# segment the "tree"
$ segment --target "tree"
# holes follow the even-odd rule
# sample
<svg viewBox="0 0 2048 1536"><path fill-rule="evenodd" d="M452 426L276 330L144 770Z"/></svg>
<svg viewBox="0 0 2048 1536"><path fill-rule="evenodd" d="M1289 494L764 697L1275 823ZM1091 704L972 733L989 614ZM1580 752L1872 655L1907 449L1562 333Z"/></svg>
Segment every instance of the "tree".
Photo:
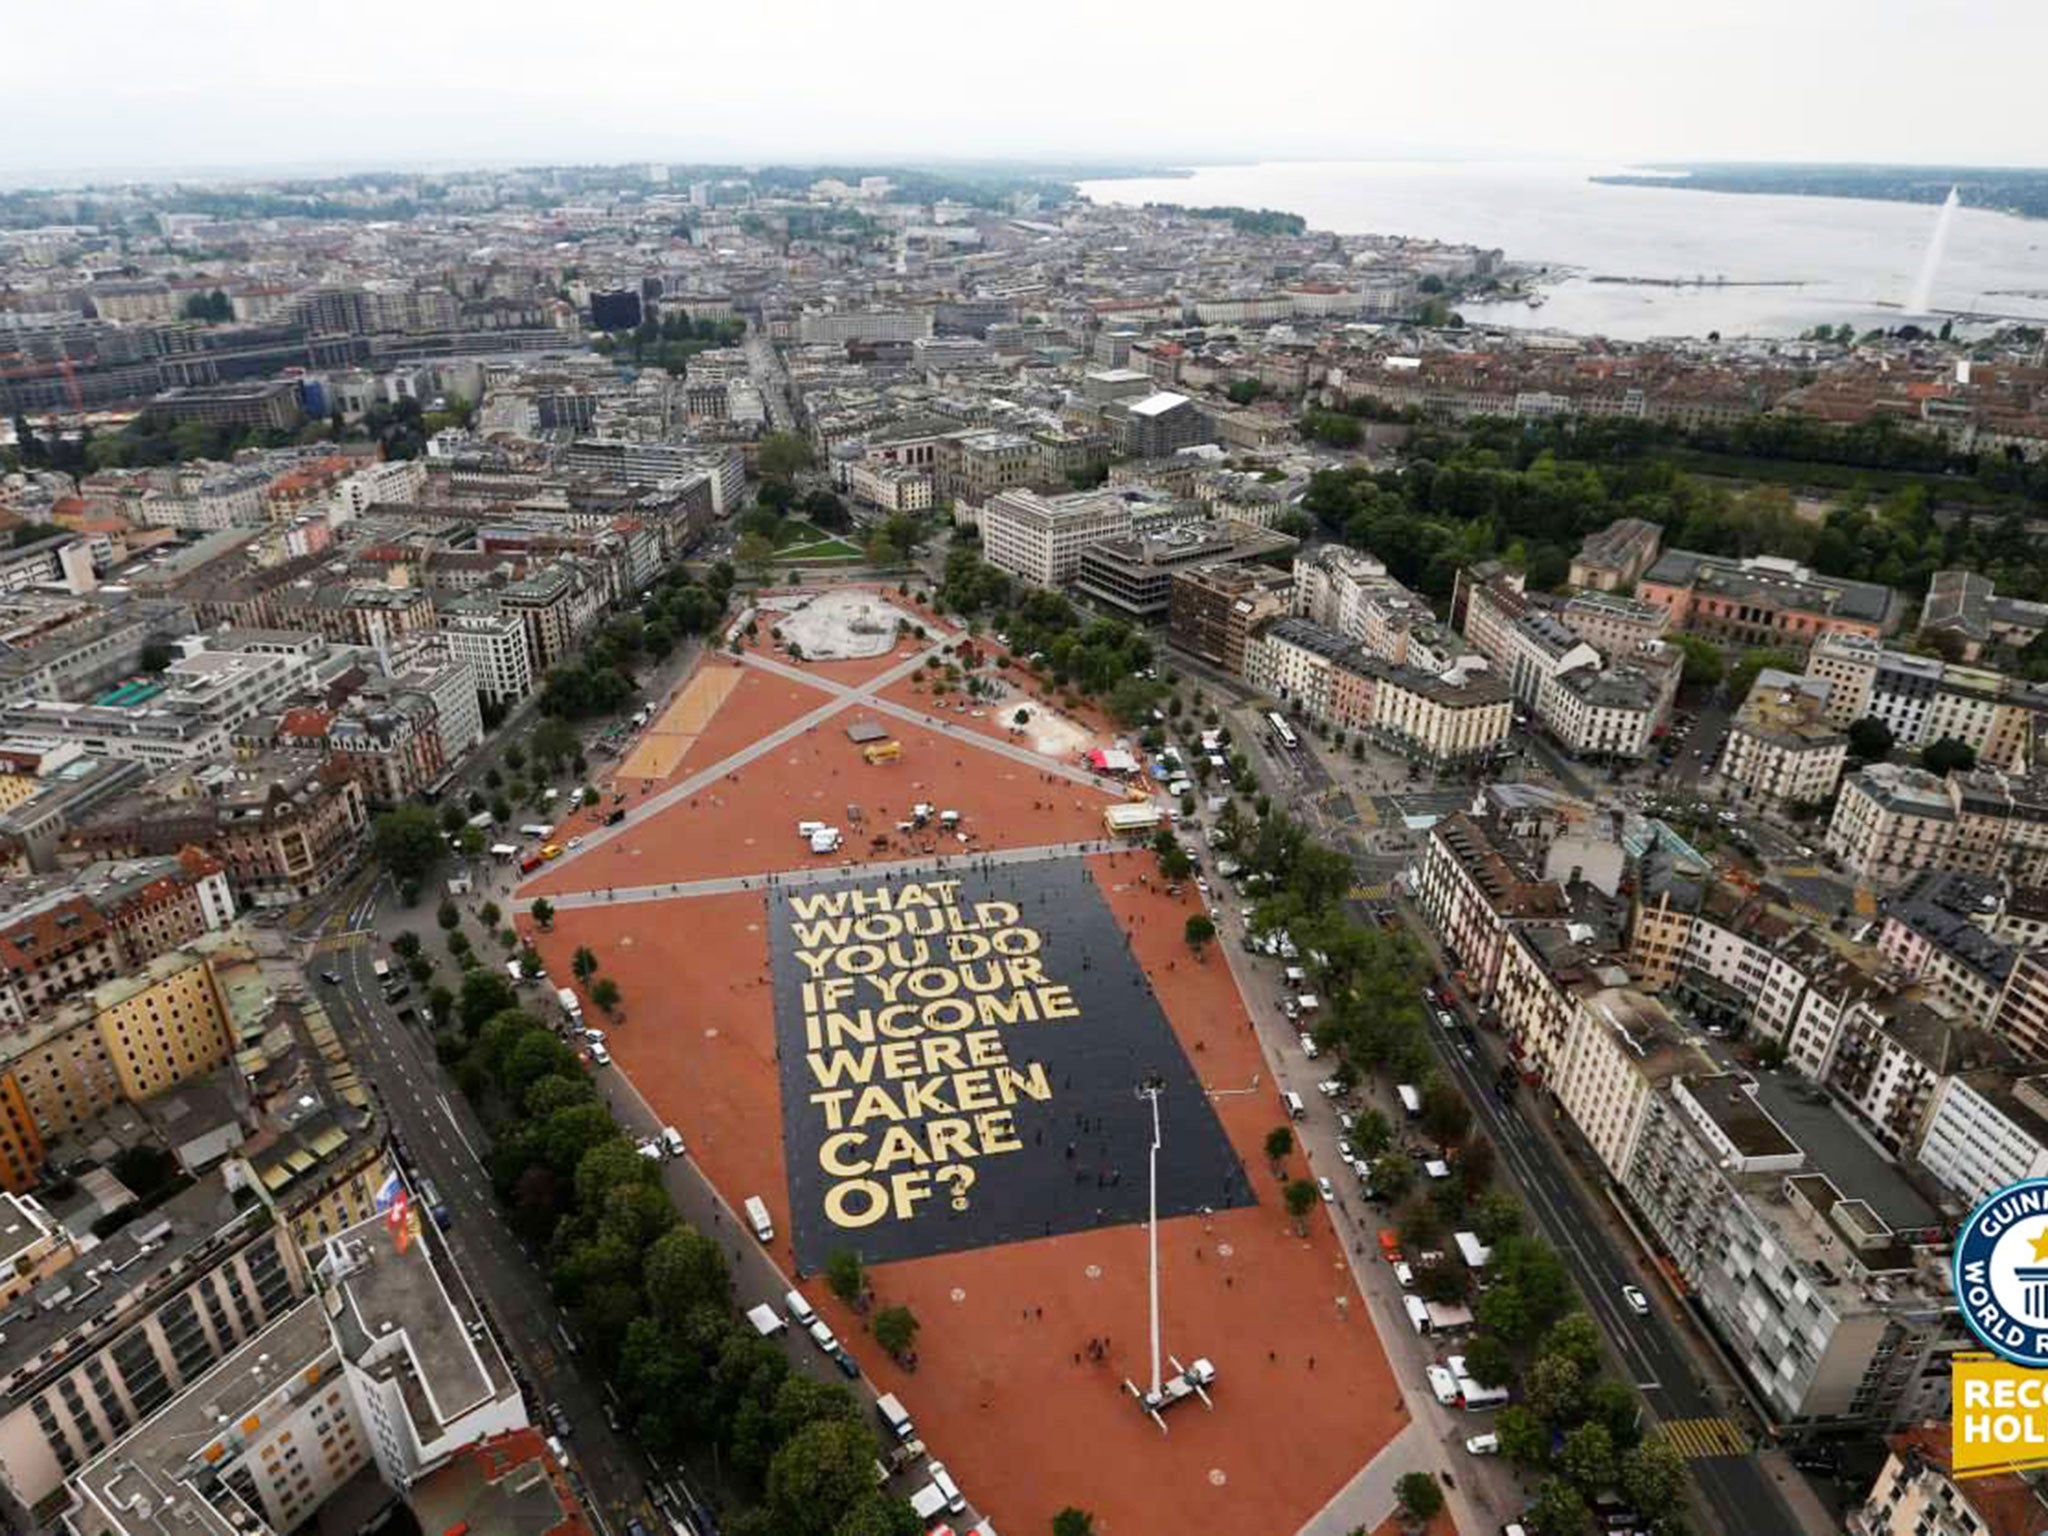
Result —
<svg viewBox="0 0 2048 1536"><path fill-rule="evenodd" d="M1584 1401L1586 1382L1578 1363L1567 1355L1541 1356L1530 1369L1525 1379L1527 1401L1531 1409L1548 1425L1558 1429L1579 1419Z"/></svg>
<svg viewBox="0 0 2048 1536"><path fill-rule="evenodd" d="M1625 1496L1638 1510L1649 1512L1675 1512L1683 1507L1686 1489L1686 1469L1684 1459L1676 1448L1660 1434L1652 1437L1622 1455L1619 1468L1620 1485Z"/></svg>
<svg viewBox="0 0 2048 1536"><path fill-rule="evenodd" d="M1470 1214L1473 1230L1489 1247L1522 1231L1523 1214L1519 1202L1505 1190L1490 1189L1478 1197Z"/></svg>
<svg viewBox="0 0 2048 1536"><path fill-rule="evenodd" d="M543 897L537 897L531 903L530 914L538 927L544 932L551 929L554 912L551 902ZM537 969L533 974L538 974Z"/></svg>
<svg viewBox="0 0 2048 1536"><path fill-rule="evenodd" d="M517 1011L517 997L508 978L501 971L477 969L467 972L462 979L458 1005L458 1010L465 1033L473 1037L483 1028L484 1024L502 1014Z"/></svg>
<svg viewBox="0 0 2048 1536"><path fill-rule="evenodd" d="M543 968L539 953L529 944L522 944L518 952L517 961L523 978L530 980L539 976Z"/></svg>
<svg viewBox="0 0 2048 1536"><path fill-rule="evenodd" d="M731 1281L722 1245L688 1227L679 1226L665 1233L646 1251L642 1267L648 1304L655 1317L668 1327L678 1327L694 1310L705 1305L724 1309L731 1305Z"/></svg>
<svg viewBox="0 0 2048 1536"><path fill-rule="evenodd" d="M864 1266L857 1252L845 1248L831 1250L826 1259L825 1270L828 1285L835 1295L850 1305L859 1300L865 1288Z"/></svg>
<svg viewBox="0 0 2048 1536"><path fill-rule="evenodd" d="M896 1305L881 1309L875 1314L872 1326L875 1339L893 1358L901 1359L911 1351L921 1325L908 1306Z"/></svg>
<svg viewBox="0 0 2048 1536"><path fill-rule="evenodd" d="M1392 1128L1385 1115L1375 1109L1367 1109L1358 1116L1349 1139L1362 1154L1373 1157L1387 1149L1392 1143Z"/></svg>
<svg viewBox="0 0 2048 1536"><path fill-rule="evenodd" d="M379 860L400 883L423 881L441 857L445 846L432 812L424 806L409 804L379 815L373 826L372 847Z"/></svg>
<svg viewBox="0 0 2048 1536"><path fill-rule="evenodd" d="M1847 730L1849 751L1856 757L1866 762L1881 762L1888 757L1895 740L1893 732L1883 721L1871 716L1866 716L1851 723Z"/></svg>
<svg viewBox="0 0 2048 1536"><path fill-rule="evenodd" d="M591 1001L609 1017L615 1017L622 995L618 985L609 975L598 979L590 988Z"/></svg>
<svg viewBox="0 0 2048 1536"><path fill-rule="evenodd" d="M1954 736L1944 736L1921 750L1921 765L1930 773L1944 777L1951 773L1965 773L1974 768L1977 758L1975 750Z"/></svg>
<svg viewBox="0 0 2048 1536"><path fill-rule="evenodd" d="M1588 1504L1571 1483L1560 1477L1549 1477L1539 1486L1536 1496L1525 1512L1524 1523L1540 1536L1582 1536L1590 1519Z"/></svg>
<svg viewBox="0 0 2048 1536"><path fill-rule="evenodd" d="M1711 641L1699 636L1681 634L1668 637L1682 655L1681 683L1689 687L1710 687L1722 681L1726 673L1726 659L1721 649Z"/></svg>
<svg viewBox="0 0 2048 1536"><path fill-rule="evenodd" d="M1461 1092L1446 1077L1434 1074L1424 1088L1422 1122L1424 1128L1433 1139L1446 1146L1462 1139L1470 1125L1471 1111Z"/></svg>
<svg viewBox="0 0 2048 1536"><path fill-rule="evenodd" d="M1511 1353L1501 1341L1489 1334L1482 1333L1470 1340L1466 1353L1467 1375L1484 1386L1505 1387L1514 1382L1514 1367Z"/></svg>
<svg viewBox="0 0 2048 1536"><path fill-rule="evenodd" d="M1559 1467L1588 1498L1610 1489L1616 1475L1616 1458L1611 1436L1606 1425L1598 1422L1588 1422L1568 1431L1557 1457Z"/></svg>
<svg viewBox="0 0 2048 1536"><path fill-rule="evenodd" d="M1290 1181L1285 1187L1284 1198L1289 1215L1293 1219L1298 1234L1306 1236L1306 1217L1320 1199L1320 1193L1316 1184L1305 1178Z"/></svg>
<svg viewBox="0 0 2048 1536"><path fill-rule="evenodd" d="M599 963L593 951L587 946L578 946L572 957L572 973L579 982L587 982L599 970Z"/></svg>
<svg viewBox="0 0 2048 1536"><path fill-rule="evenodd" d="M418 935L408 930L397 934L391 942L392 949L403 958L410 959L420 954L422 946Z"/></svg>
<svg viewBox="0 0 2048 1536"><path fill-rule="evenodd" d="M862 1423L834 1417L807 1424L775 1451L767 1472L767 1505L775 1530L793 1536L830 1536L842 1512L872 1495L877 1446L875 1435Z"/></svg>
<svg viewBox="0 0 2048 1536"><path fill-rule="evenodd" d="M1055 1515L1052 1522L1052 1536L1094 1536L1095 1528L1093 1515L1088 1512L1073 1506L1066 1506Z"/></svg>
<svg viewBox="0 0 2048 1536"><path fill-rule="evenodd" d="M760 440L756 462L759 474L765 479L789 481L798 473L812 467L813 457L808 441L794 434L777 432L766 435Z"/></svg>
<svg viewBox="0 0 2048 1536"><path fill-rule="evenodd" d="M1494 1419L1494 1430L1499 1438L1501 1454L1521 1466L1540 1466L1547 1458L1549 1443L1548 1432L1542 1423L1526 1406L1515 1404L1502 1407Z"/></svg>
<svg viewBox="0 0 2048 1536"><path fill-rule="evenodd" d="M1598 1375L1601 1342L1598 1330L1587 1313L1574 1310L1557 1321L1544 1337L1540 1349L1541 1356L1568 1358L1577 1365L1583 1377L1589 1380Z"/></svg>
<svg viewBox="0 0 2048 1536"><path fill-rule="evenodd" d="M1435 1478L1425 1470L1405 1473L1396 1483L1396 1494L1401 1510L1408 1519L1418 1524L1427 1523L1443 1508L1444 1496Z"/></svg>
<svg viewBox="0 0 2048 1536"><path fill-rule="evenodd" d="M757 581L763 580L773 562L775 550L773 544L766 538L756 533L747 533L740 538L735 552L738 564Z"/></svg>
<svg viewBox="0 0 2048 1536"><path fill-rule="evenodd" d="M1294 1142L1293 1133L1290 1126L1282 1125L1274 1128L1266 1135L1264 1146L1266 1155L1276 1171L1281 1167L1292 1153Z"/></svg>
<svg viewBox="0 0 2048 1536"><path fill-rule="evenodd" d="M1413 1185L1415 1175L1412 1161L1404 1155L1388 1152L1377 1157L1371 1162L1370 1185L1375 1198L1391 1202L1398 1202L1405 1197Z"/></svg>
<svg viewBox="0 0 2048 1536"><path fill-rule="evenodd" d="M1216 938L1216 928L1212 919L1205 913L1196 913L1189 916L1184 927L1184 937L1188 947L1200 958L1207 944Z"/></svg>
<svg viewBox="0 0 2048 1536"><path fill-rule="evenodd" d="M438 926L445 931L454 931L460 924L460 911L452 899L444 898L439 904L436 916Z"/></svg>
<svg viewBox="0 0 2048 1536"><path fill-rule="evenodd" d="M431 1016L440 1026L452 1022L456 1000L454 992L447 986L437 984L430 989L426 997L426 1005Z"/></svg>

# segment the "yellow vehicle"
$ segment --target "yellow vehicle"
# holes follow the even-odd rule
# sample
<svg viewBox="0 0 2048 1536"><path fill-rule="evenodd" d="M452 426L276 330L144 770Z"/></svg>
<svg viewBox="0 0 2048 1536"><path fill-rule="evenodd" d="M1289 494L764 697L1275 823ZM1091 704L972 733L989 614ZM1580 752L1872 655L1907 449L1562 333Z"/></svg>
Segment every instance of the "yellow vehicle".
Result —
<svg viewBox="0 0 2048 1536"><path fill-rule="evenodd" d="M554 860L562 854L562 848L557 844L550 843L542 846L540 851L543 858L547 860Z"/></svg>
<svg viewBox="0 0 2048 1536"><path fill-rule="evenodd" d="M867 762L872 765L898 761L902 755L901 743L892 739L867 746L862 751Z"/></svg>

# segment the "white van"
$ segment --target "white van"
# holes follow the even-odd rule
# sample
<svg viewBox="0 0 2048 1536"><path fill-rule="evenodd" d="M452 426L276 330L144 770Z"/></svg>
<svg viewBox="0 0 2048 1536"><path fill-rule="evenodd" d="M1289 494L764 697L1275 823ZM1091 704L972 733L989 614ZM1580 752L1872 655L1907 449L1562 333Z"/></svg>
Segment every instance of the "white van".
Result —
<svg viewBox="0 0 2048 1536"><path fill-rule="evenodd" d="M817 1319L814 1311L800 1292L792 1289L785 1293L785 1309L791 1321L808 1330Z"/></svg>
<svg viewBox="0 0 2048 1536"><path fill-rule="evenodd" d="M894 1393L886 1393L877 1398L876 1407L878 1414L897 1441L909 1441L914 1435L914 1425L910 1416Z"/></svg>
<svg viewBox="0 0 2048 1536"><path fill-rule="evenodd" d="M775 1233L771 1218L763 1200L757 1196L747 1196L744 1202L745 1213L758 1240L765 1244L773 1241Z"/></svg>
<svg viewBox="0 0 2048 1536"><path fill-rule="evenodd" d="M1305 1104L1298 1093L1290 1090L1283 1095L1283 1101L1291 1120L1299 1121L1305 1118Z"/></svg>
<svg viewBox="0 0 2048 1536"><path fill-rule="evenodd" d="M1419 1298L1413 1295L1404 1295L1402 1299L1408 1319L1415 1333L1419 1335L1426 1335L1432 1330L1427 1305Z"/></svg>
<svg viewBox="0 0 2048 1536"><path fill-rule="evenodd" d="M1397 1084L1397 1096L1407 1118L1412 1119L1419 1118L1422 1108L1420 1093L1413 1085L1405 1084Z"/></svg>
<svg viewBox="0 0 2048 1536"><path fill-rule="evenodd" d="M1462 1377L1458 1380L1460 1406L1469 1410L1489 1409L1506 1403L1511 1399L1507 1388L1482 1386L1468 1377Z"/></svg>
<svg viewBox="0 0 2048 1536"><path fill-rule="evenodd" d="M664 1150L669 1157L679 1157L684 1155L686 1148L682 1137L674 1126L664 1126L660 1134L660 1139Z"/></svg>
<svg viewBox="0 0 2048 1536"><path fill-rule="evenodd" d="M1456 1405L1458 1401L1457 1381L1451 1372L1441 1365L1431 1364L1426 1369L1426 1377L1434 1397L1439 1404L1447 1407Z"/></svg>
<svg viewBox="0 0 2048 1536"><path fill-rule="evenodd" d="M602 1067L611 1065L611 1058L605 1045L600 1042L589 1042L588 1049L592 1061L597 1065Z"/></svg>
<svg viewBox="0 0 2048 1536"><path fill-rule="evenodd" d="M945 1507L948 1512L956 1514L963 1513L967 1505L964 1496L941 1462L935 1460L927 1464L932 1483L945 1497Z"/></svg>

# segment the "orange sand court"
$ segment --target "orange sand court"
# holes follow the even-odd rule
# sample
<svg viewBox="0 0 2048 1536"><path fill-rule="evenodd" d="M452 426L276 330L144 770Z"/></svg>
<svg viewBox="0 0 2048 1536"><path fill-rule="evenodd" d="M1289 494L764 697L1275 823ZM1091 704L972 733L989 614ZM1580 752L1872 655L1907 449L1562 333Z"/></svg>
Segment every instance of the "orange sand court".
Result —
<svg viewBox="0 0 2048 1536"><path fill-rule="evenodd" d="M845 730L866 708L847 703L800 735L695 795L633 823L611 841L548 867L520 888L521 897L672 883L814 867L891 861L926 852L966 857L978 849L1029 847L1103 838L1102 810L1117 797L1045 773L1025 762L883 715L881 722L904 749L898 762L868 764ZM895 830L918 801L959 811L973 841L964 843L926 831L913 841ZM846 842L835 856L813 856L794 830L801 820L818 820L843 829ZM766 711L774 690L799 687L770 677L763 692L737 688L713 729L727 730L726 716L748 699L743 715L758 707ZM589 832L603 820L585 811L557 833ZM861 808L859 825L847 814L850 804Z"/></svg>
<svg viewBox="0 0 2048 1536"><path fill-rule="evenodd" d="M700 668L661 716L650 725L620 768L617 777L644 780L667 780L740 682L741 668L725 664L708 664Z"/></svg>
<svg viewBox="0 0 2048 1536"><path fill-rule="evenodd" d="M1330 1223L1319 1207L1297 1237L1262 1152L1265 1133L1285 1118L1223 957L1196 962L1181 939L1192 900L1163 893L1147 853L1102 854L1087 861L1250 1177L1259 1204L1161 1224L1163 1347L1185 1361L1205 1355L1217 1364L1213 1414L1192 1403L1175 1409L1163 1436L1120 1386L1147 1376L1146 1231L1135 1224L872 1267L879 1305L908 1304L921 1320L920 1369L907 1375L874 1346L862 1323L813 1277L803 1287L881 1389L900 1392L926 1440L998 1529L1042 1532L1062 1505L1086 1507L1116 1536L1193 1532L1293 1533L1406 1424L1398 1389ZM624 993L623 1019L607 1041L618 1065L661 1116L681 1129L695 1158L732 1205L759 1194L777 1218L779 1263L792 1267L765 901L754 892L560 912L551 934L533 934L551 971L565 975L575 946L588 943ZM700 841L754 822L730 815L685 820ZM1108 1339L1107 1360L1090 1360L1088 1340Z"/></svg>

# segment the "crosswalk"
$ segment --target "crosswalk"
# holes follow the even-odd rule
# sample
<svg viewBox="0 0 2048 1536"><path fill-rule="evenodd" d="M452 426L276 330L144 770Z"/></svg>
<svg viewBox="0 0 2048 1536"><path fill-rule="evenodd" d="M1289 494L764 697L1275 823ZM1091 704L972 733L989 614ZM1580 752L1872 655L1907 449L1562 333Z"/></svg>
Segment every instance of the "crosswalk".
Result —
<svg viewBox="0 0 2048 1536"><path fill-rule="evenodd" d="M372 937L372 931L366 929L348 931L321 937L314 945L315 953L333 953L360 947Z"/></svg>
<svg viewBox="0 0 2048 1536"><path fill-rule="evenodd" d="M1750 1438L1726 1417L1715 1416L1665 1421L1661 1426L1662 1433L1687 1460L1696 1460L1748 1454L1751 1448Z"/></svg>
<svg viewBox="0 0 2048 1536"><path fill-rule="evenodd" d="M1388 899L1391 893L1391 883L1386 881L1369 884L1357 884L1350 888L1349 899L1364 901L1378 901Z"/></svg>

